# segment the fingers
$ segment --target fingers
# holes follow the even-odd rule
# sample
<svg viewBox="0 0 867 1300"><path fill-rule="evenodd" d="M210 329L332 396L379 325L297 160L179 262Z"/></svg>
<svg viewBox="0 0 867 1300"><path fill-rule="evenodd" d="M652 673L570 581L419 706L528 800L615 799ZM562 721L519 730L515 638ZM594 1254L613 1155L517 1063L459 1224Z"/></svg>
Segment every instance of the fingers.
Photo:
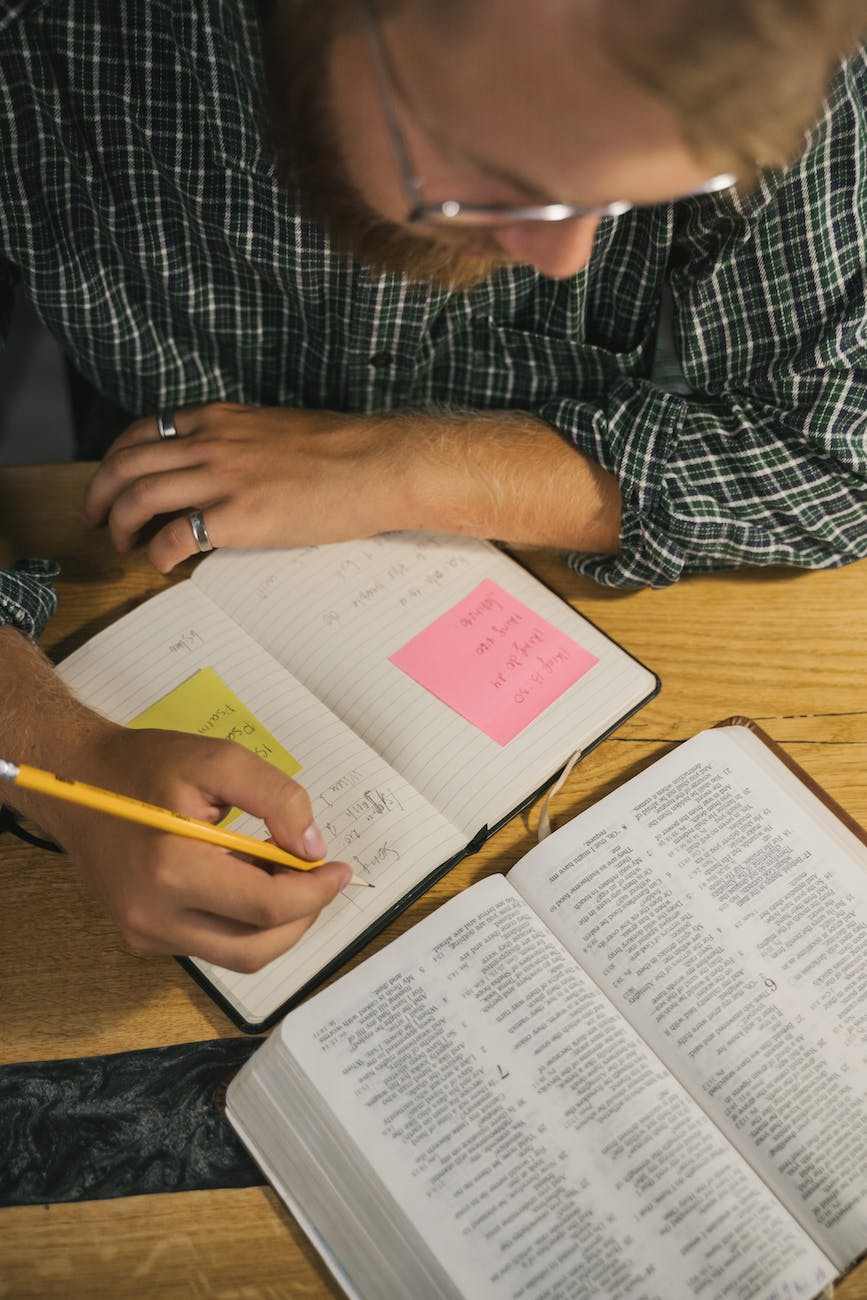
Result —
<svg viewBox="0 0 867 1300"><path fill-rule="evenodd" d="M53 830L133 948L150 952L193 955L240 971L257 969L294 944L351 878L351 869L346 863L328 863L308 871L270 871L207 844L156 831L66 804L63 821ZM327 848L313 820L310 798L299 784L239 744L171 731L111 727L83 745L75 764L88 780L202 820L214 821L231 805L243 808L266 822L278 844L310 862L327 857Z"/></svg>
<svg viewBox="0 0 867 1300"><path fill-rule="evenodd" d="M174 418L179 437L166 440L159 437L154 416L134 422L114 441L86 490L82 511L84 522L92 528L104 523L118 496L139 478L151 475L170 474L201 462L202 454L192 436L207 425L207 407L200 407L177 411ZM190 507L192 500L188 499L175 508Z"/></svg>
<svg viewBox="0 0 867 1300"><path fill-rule="evenodd" d="M406 525L406 458L393 452L400 439L394 429L384 440L380 422L323 412L210 403L175 415L179 437L160 441L154 418L135 422L117 440L87 489L83 510L85 522L94 527L107 521L116 547L125 551L148 531L150 559L163 573L198 551L188 519L192 510L202 511L214 547L284 547L340 541ZM287 508L291 502L303 502L303 510Z"/></svg>
<svg viewBox="0 0 867 1300"><path fill-rule="evenodd" d="M111 452L102 463L86 489L82 509L83 519L87 525L95 527L106 522L121 497L126 495L128 508L150 509L158 514L160 505L163 510L191 505L189 497L173 508L159 493L161 488L164 494L179 474L194 469L202 464L202 452L194 440L178 438L167 444L141 443Z"/></svg>
<svg viewBox="0 0 867 1300"><path fill-rule="evenodd" d="M153 415L134 421L116 438L106 455L110 456L119 450L142 444L153 444L158 446L167 442L176 442L178 439L161 439L157 425L157 417ZM172 414L172 419L179 438L190 436L201 425L207 406L179 409Z"/></svg>
<svg viewBox="0 0 867 1300"><path fill-rule="evenodd" d="M210 531L212 521L210 505L219 489L215 483L213 474L199 464L189 467L173 465L168 473L161 467L160 472L137 475L128 486L119 489L109 509L108 527L115 548L122 552L133 546L141 530L154 519L176 512L184 512L177 521L179 525L172 549L167 552L175 563L198 550L187 517L192 506L209 509L208 526ZM112 490L113 485L105 483L105 490ZM213 537L214 546L218 544L217 538Z"/></svg>
<svg viewBox="0 0 867 1300"><path fill-rule="evenodd" d="M240 971L255 971L293 945L348 882L352 870L345 864L332 863L308 872L280 872L272 875L219 850L203 847L180 858L169 837L159 837L169 842L152 890L144 899L131 900L116 918L129 945L147 952L189 955Z"/></svg>
<svg viewBox="0 0 867 1300"><path fill-rule="evenodd" d="M175 942L170 943L159 940L140 942L132 935L124 934L129 948L154 955L195 957L201 960L242 973L252 973L260 970L296 944L317 919L315 914L269 931L253 931L248 927L206 914L191 913L178 927Z"/></svg>
<svg viewBox="0 0 867 1300"><path fill-rule="evenodd" d="M251 510L231 510L225 498L239 489L238 442L246 437L237 427L243 410L218 403L177 413L175 421L179 436L175 439L159 440L154 418L135 422L116 441L87 487L81 513L86 526L95 527L106 523L117 551L131 550L150 523L162 522L148 543L149 556L158 570L166 572L200 551L188 520L191 509L208 510L207 528L213 547L238 544L236 520L240 517L250 526Z"/></svg>
<svg viewBox="0 0 867 1300"><path fill-rule="evenodd" d="M189 519L189 509L170 520L153 535L147 546L148 556L155 568L162 573L168 573L180 562L200 552ZM232 544L232 529L224 502L212 502L203 511L208 535L215 549Z"/></svg>
<svg viewBox="0 0 867 1300"><path fill-rule="evenodd" d="M179 933L178 940L174 946L163 944L141 948L135 942L129 941L132 948L158 954L177 956L186 955L238 972L250 974L260 970L295 945L317 918L312 916L270 931L252 932L241 926L233 926L215 917L191 915L188 926Z"/></svg>
<svg viewBox="0 0 867 1300"><path fill-rule="evenodd" d="M263 820L276 843L299 857L312 861L326 857L327 846L315 822L309 797L305 789L278 769L247 749L234 744L220 743L209 747L206 760L200 765L197 781L215 805L238 807Z"/></svg>
<svg viewBox="0 0 867 1300"><path fill-rule="evenodd" d="M273 873L224 851L209 849L194 862L179 857L174 844L166 850L172 854L161 872L159 886L164 896L186 910L207 913L254 930L273 930L308 917L313 918L347 885L352 873L351 868L345 863L329 863L309 871L277 870Z"/></svg>

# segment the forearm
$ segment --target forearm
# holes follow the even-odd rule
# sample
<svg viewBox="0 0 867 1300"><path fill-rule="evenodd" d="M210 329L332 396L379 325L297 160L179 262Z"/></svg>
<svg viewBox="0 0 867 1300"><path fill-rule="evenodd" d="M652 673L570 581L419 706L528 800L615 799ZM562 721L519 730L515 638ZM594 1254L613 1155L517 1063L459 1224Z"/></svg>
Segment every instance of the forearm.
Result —
<svg viewBox="0 0 867 1300"><path fill-rule="evenodd" d="M521 412L400 411L372 415L214 404L175 413L179 436L168 443L155 439L152 420L135 422L116 442L89 485L83 512L91 527L106 521L117 549L128 550L150 529L148 552L156 567L165 572L196 551L187 514L196 501L205 501L208 532L214 547L289 547L350 540L387 531L424 529L597 553L616 552L619 541L620 498L616 477L545 422ZM171 517L154 533L153 524L161 516Z"/></svg>
<svg viewBox="0 0 867 1300"><path fill-rule="evenodd" d="M381 513L380 531L389 528L420 528L518 543L610 554L618 549L620 518L620 490L616 478L588 456L573 447L549 425L525 412L394 414L379 422L387 457L394 461L394 477L402 476L403 491L388 488L392 473L383 476L383 493L370 504Z"/></svg>
<svg viewBox="0 0 867 1300"><path fill-rule="evenodd" d="M0 626L0 697L3 701L2 722L0 729L0 756L17 763L24 762L87 780L85 754L115 727L81 704L67 688L40 650L18 631L9 626ZM3 800L30 817L61 843L65 841L64 827L69 821L64 808L53 801L10 786L1 792Z"/></svg>
<svg viewBox="0 0 867 1300"><path fill-rule="evenodd" d="M856 370L800 376L800 391L814 390L814 403L771 404L746 395L692 398L665 393L646 381L625 379L613 388L604 410L579 401L554 403L543 412L568 438L611 471L622 487L621 547L615 556L578 552L570 560L578 570L602 584L617 587L666 586L686 573L756 565L836 566L867 555L867 482L863 454L865 392Z"/></svg>
<svg viewBox="0 0 867 1300"><path fill-rule="evenodd" d="M221 850L10 787L13 806L33 819L69 852L81 875L135 949L159 953L185 953L243 971L258 970L298 940L321 909L346 885L350 868L334 862L305 873L260 871ZM78 702L34 645L7 625L0 628L0 690L6 703L0 726L0 756L56 770L205 820L215 820L233 804L262 817L276 841L298 855L320 857L325 845L309 838L313 823L309 799L301 787L243 747L174 732L130 730L108 722Z"/></svg>

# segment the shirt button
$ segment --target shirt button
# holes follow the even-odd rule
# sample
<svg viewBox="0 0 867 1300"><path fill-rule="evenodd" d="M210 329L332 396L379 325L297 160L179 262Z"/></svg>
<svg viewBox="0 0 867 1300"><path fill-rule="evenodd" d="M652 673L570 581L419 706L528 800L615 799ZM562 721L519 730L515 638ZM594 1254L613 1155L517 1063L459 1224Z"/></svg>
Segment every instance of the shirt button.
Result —
<svg viewBox="0 0 867 1300"><path fill-rule="evenodd" d="M375 368L385 368L392 364L393 360L392 354L385 352L378 352L371 355L369 359L369 364Z"/></svg>

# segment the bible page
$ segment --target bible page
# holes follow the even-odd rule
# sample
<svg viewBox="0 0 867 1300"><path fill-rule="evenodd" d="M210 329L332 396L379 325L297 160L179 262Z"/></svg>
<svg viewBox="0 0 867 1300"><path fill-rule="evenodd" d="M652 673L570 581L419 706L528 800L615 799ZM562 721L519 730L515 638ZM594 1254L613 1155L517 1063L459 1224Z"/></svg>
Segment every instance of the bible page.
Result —
<svg viewBox="0 0 867 1300"><path fill-rule="evenodd" d="M704 732L683 744L532 850L510 874L510 879L836 1264L841 1270L867 1247L867 859L867 849L747 728L735 726Z"/></svg>
<svg viewBox="0 0 867 1300"><path fill-rule="evenodd" d="M551 777L575 750L584 749L654 693L656 678L495 546L476 540L407 533L293 551L219 552L200 565L192 579L299 680L471 838L484 826L494 826ZM596 664L505 746L496 742L389 661L390 657L488 579L599 659ZM532 631L509 628L503 620L501 647L507 648L517 676L496 687L518 699L512 680L546 676L557 667L535 648Z"/></svg>
<svg viewBox="0 0 867 1300"><path fill-rule="evenodd" d="M326 1239L359 1294L383 1300L414 1294L542 1300L596 1300L603 1295L636 1300L813 1295L834 1275L831 1265L596 986L501 876L474 886L288 1016L229 1088L229 1111L278 1175L277 1186L299 1201L317 1233ZM402 1282L392 1291L377 1273L377 1258L401 1260L425 1277L442 1269L438 1285Z"/></svg>
<svg viewBox="0 0 867 1300"><path fill-rule="evenodd" d="M349 862L357 875L375 884L374 890L350 886L327 906L296 946L254 974L238 974L195 958L195 964L248 1023L259 1024L437 867L466 846L463 835L203 594L186 582L161 593L98 635L60 665L59 673L84 701L119 723L127 723L205 668L213 671L234 702L215 695L197 730L204 735L217 734L214 725L227 722L240 701L300 765L295 778L308 791L316 820L326 838L330 858ZM267 836L263 822L244 813L229 828L261 839ZM243 726L236 736L223 725L220 734L243 741Z"/></svg>

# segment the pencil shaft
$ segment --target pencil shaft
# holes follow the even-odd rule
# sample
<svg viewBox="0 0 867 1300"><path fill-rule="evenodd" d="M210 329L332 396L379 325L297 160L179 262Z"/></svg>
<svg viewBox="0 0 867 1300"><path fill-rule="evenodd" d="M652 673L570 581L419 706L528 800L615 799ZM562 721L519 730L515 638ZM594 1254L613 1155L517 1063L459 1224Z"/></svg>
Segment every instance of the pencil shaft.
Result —
<svg viewBox="0 0 867 1300"><path fill-rule="evenodd" d="M169 810L79 782L62 778L40 769L21 764L17 768L17 775L9 778L24 788L159 830L207 843L232 851L258 857L267 861L301 870L308 870L321 864L325 860L311 861L301 859L274 845L179 814Z"/></svg>
<svg viewBox="0 0 867 1300"><path fill-rule="evenodd" d="M299 858L275 845L129 797L73 780L24 764L18 765L0 759L0 777L28 789L152 828L213 845L229 851L260 859L284 867L305 871L324 864L325 859L311 861ZM353 874L348 884L366 887L374 886L369 882Z"/></svg>
<svg viewBox="0 0 867 1300"><path fill-rule="evenodd" d="M67 780L42 770L20 765L17 783L34 791L63 799L129 821L240 853L245 853L271 862L301 870L307 870L322 864L323 860L313 861L303 860L276 846L169 810L79 782Z"/></svg>

